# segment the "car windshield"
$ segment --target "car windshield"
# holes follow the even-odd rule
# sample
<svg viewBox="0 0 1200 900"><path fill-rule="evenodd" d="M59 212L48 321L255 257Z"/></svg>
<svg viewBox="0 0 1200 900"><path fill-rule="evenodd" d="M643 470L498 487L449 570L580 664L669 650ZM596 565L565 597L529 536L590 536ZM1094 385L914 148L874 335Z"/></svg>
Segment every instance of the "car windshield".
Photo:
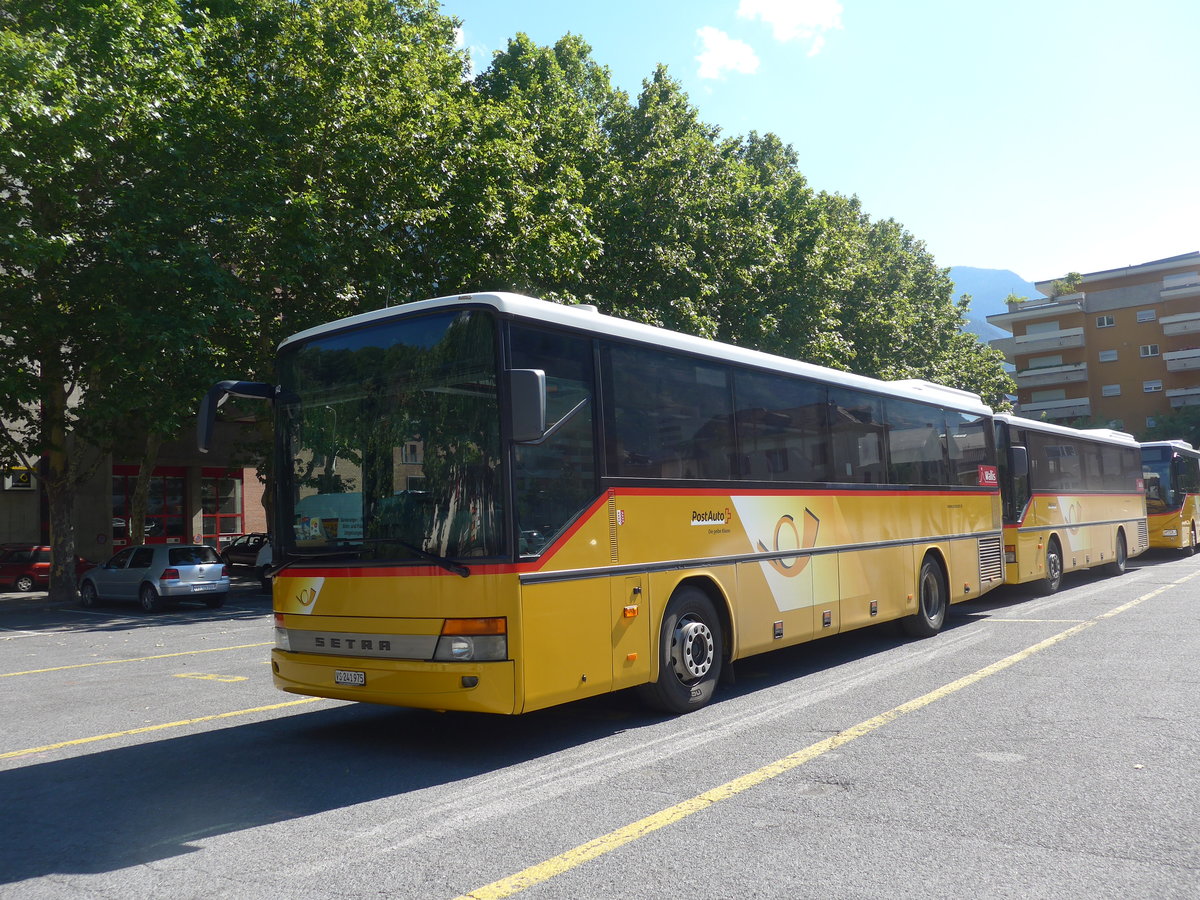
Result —
<svg viewBox="0 0 1200 900"><path fill-rule="evenodd" d="M500 486L501 465L495 327L490 313L460 310L382 322L324 336L286 348L280 359L281 400L278 421L285 455L281 467L281 521L292 527L279 536L285 553L320 556L351 549L356 560L409 560L433 556L456 559L497 557L506 550Z"/></svg>

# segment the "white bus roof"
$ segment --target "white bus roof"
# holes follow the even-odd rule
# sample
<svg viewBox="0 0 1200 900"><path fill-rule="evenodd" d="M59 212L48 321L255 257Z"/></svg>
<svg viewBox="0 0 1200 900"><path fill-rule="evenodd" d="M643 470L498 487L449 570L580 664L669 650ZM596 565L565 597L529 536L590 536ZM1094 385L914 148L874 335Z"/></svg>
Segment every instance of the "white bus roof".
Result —
<svg viewBox="0 0 1200 900"><path fill-rule="evenodd" d="M1141 447L1166 447L1192 455L1200 455L1200 452L1189 442L1181 440L1169 440L1163 441L1142 442Z"/></svg>
<svg viewBox="0 0 1200 900"><path fill-rule="evenodd" d="M1012 427L1038 431L1066 436L1081 436L1095 440L1135 447L1140 446L1133 434L1109 429L1076 429L1047 422L1029 419L1005 413L996 415L996 419L1007 423Z"/></svg>
<svg viewBox="0 0 1200 900"><path fill-rule="evenodd" d="M594 306L558 304L511 293L496 292L456 295L426 300L359 314L302 331L280 342L279 349L331 333L455 305L466 304L489 306L501 313L542 323L584 330L599 335L642 343L710 358L716 361L738 363L766 370L790 373L836 385L936 404L979 415L989 415L992 411L977 394L916 379L885 381L840 371L602 314Z"/></svg>

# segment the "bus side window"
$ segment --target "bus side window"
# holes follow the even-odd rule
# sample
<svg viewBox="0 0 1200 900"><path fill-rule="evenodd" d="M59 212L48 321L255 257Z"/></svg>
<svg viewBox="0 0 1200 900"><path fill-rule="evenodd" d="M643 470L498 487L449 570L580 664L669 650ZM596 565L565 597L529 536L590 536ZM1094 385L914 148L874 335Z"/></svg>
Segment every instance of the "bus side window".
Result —
<svg viewBox="0 0 1200 900"><path fill-rule="evenodd" d="M830 388L830 424L835 470L830 480L837 482L881 484L887 480L883 451L884 424L882 398L847 388Z"/></svg>
<svg viewBox="0 0 1200 900"><path fill-rule="evenodd" d="M524 556L539 554L594 498L597 492L593 430L594 403L587 403L543 444L514 444L515 503L518 526L518 554ZM582 400L594 398L591 341L563 334L513 325L511 329L511 357L513 368L541 369L545 372L547 388L547 423L556 423L579 405Z"/></svg>

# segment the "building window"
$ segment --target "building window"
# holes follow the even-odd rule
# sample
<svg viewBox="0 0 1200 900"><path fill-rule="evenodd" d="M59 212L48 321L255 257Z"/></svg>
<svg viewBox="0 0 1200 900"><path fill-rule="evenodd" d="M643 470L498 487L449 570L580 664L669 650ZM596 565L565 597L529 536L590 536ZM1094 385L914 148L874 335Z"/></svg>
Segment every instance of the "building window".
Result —
<svg viewBox="0 0 1200 900"><path fill-rule="evenodd" d="M1121 395L1121 386L1118 384L1102 385L1102 396L1109 397Z"/></svg>
<svg viewBox="0 0 1200 900"><path fill-rule="evenodd" d="M230 471L203 469L201 481L201 493L203 542L217 548L233 537L243 533L243 489L242 473L239 469Z"/></svg>
<svg viewBox="0 0 1200 900"><path fill-rule="evenodd" d="M1030 359L1028 365L1029 369L1038 369L1059 366L1063 364L1063 356L1060 354L1055 356L1038 357Z"/></svg>
<svg viewBox="0 0 1200 900"><path fill-rule="evenodd" d="M140 467L128 465L113 465L111 502L113 546L147 543L182 543L186 537L184 505L186 479L184 469L164 467L154 469L149 481L143 535L136 539L130 533L129 529L132 507L132 499Z"/></svg>
<svg viewBox="0 0 1200 900"><path fill-rule="evenodd" d="M1115 323L1114 315L1104 315L1102 316L1097 316L1096 321L1096 328L1114 327Z"/></svg>
<svg viewBox="0 0 1200 900"><path fill-rule="evenodd" d="M1143 309L1136 312L1136 321L1139 323L1155 321L1156 319L1156 310L1152 309Z"/></svg>
<svg viewBox="0 0 1200 900"><path fill-rule="evenodd" d="M1118 351L1114 349L1104 350L1099 351L1099 362L1106 362L1117 361L1118 357Z"/></svg>
<svg viewBox="0 0 1200 900"><path fill-rule="evenodd" d="M1161 392L1163 389L1163 383L1161 379L1157 379L1153 380L1148 380L1143 382L1143 391L1147 393L1156 392Z"/></svg>
<svg viewBox="0 0 1200 900"><path fill-rule="evenodd" d="M1159 345L1155 344L1149 344L1147 345L1141 345L1140 350L1140 356L1143 358L1159 356Z"/></svg>
<svg viewBox="0 0 1200 900"><path fill-rule="evenodd" d="M1048 402L1067 399L1065 389L1049 389L1051 390L1033 391L1031 394L1031 402L1037 403L1042 402Z"/></svg>

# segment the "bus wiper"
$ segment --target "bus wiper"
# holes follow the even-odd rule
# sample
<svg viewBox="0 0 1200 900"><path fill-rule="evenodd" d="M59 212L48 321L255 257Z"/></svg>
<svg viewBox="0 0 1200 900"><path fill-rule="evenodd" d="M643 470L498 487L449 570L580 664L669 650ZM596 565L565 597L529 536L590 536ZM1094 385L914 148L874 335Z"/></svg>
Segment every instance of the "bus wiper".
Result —
<svg viewBox="0 0 1200 900"><path fill-rule="evenodd" d="M287 556L291 557L277 567L268 567L272 578L291 566L317 559L331 559L358 555L362 552L361 548L357 549L348 547L340 550L313 552L287 551Z"/></svg>
<svg viewBox="0 0 1200 900"><path fill-rule="evenodd" d="M412 552L420 557L433 562L445 570L464 578L469 577L471 573L468 567L440 555L431 552L412 544L396 539L380 539L381 542L394 543Z"/></svg>

